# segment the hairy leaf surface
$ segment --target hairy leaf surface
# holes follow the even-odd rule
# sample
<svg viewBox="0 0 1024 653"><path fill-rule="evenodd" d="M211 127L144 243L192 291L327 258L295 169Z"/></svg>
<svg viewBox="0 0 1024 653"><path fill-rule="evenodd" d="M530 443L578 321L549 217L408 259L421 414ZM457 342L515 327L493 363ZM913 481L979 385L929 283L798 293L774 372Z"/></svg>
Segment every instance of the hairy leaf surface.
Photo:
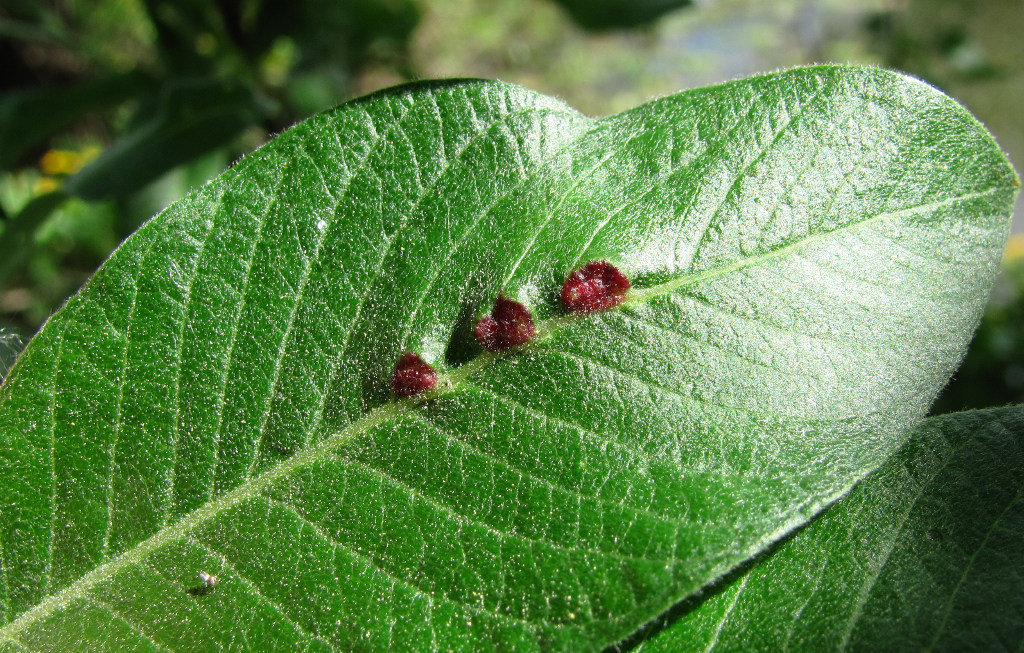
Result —
<svg viewBox="0 0 1024 653"><path fill-rule="evenodd" d="M592 120L549 98L501 83L472 81L412 85L356 100L293 128L139 229L33 340L0 391L0 553L0 646L35 649L152 647L175 650L254 646L311 649L579 649L610 644L764 549L846 491L897 448L956 366L977 321L1007 233L1018 178L990 137L966 111L930 87L887 71L817 66L674 95L607 119ZM634 281L626 303L605 313L570 317L557 304L562 279L584 261L609 259ZM482 354L471 333L499 291L531 307L539 337L518 351ZM394 402L388 391L394 361L411 349L442 375L430 396ZM200 571L221 579L210 592L198 585Z"/></svg>

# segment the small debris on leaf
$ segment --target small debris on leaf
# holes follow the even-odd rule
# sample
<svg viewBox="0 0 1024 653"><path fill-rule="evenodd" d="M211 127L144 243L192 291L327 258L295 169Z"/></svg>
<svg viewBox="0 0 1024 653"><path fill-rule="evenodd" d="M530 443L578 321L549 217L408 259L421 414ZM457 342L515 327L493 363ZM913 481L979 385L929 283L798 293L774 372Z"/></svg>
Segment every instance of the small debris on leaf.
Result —
<svg viewBox="0 0 1024 653"><path fill-rule="evenodd" d="M216 588L219 583L219 578L215 575L210 574L204 571L199 572L199 574L201 585L188 589L187 593L193 596L201 596L211 593Z"/></svg>

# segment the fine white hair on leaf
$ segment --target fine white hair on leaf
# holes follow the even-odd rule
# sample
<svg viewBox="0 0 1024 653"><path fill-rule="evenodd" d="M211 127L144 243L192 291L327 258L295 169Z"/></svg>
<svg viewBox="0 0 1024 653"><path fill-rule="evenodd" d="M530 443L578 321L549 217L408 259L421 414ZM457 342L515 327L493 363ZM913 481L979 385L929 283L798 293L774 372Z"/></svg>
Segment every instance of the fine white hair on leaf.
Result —
<svg viewBox="0 0 1024 653"><path fill-rule="evenodd" d="M8 331L4 328L0 326L0 382L4 379L24 347L24 341L18 333Z"/></svg>

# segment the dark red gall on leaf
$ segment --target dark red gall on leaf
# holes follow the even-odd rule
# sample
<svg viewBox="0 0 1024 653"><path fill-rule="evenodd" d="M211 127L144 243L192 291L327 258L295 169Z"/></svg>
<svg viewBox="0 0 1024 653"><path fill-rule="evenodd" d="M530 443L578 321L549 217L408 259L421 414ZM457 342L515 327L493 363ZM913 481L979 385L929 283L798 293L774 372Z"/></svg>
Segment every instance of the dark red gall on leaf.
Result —
<svg viewBox="0 0 1024 653"><path fill-rule="evenodd" d="M438 376L433 367L424 361L417 354L409 352L403 355L396 364L391 384L392 391L396 397L403 398L412 397L432 388L436 384Z"/></svg>
<svg viewBox="0 0 1024 653"><path fill-rule="evenodd" d="M533 338L535 331L531 313L523 304L507 298L499 294L491 313L481 318L475 329L475 336L482 346L489 351L499 351L524 344Z"/></svg>
<svg viewBox="0 0 1024 653"><path fill-rule="evenodd" d="M569 275L562 288L562 301L570 311L577 313L585 313L605 310L621 303L631 285L627 277L617 268L606 261L591 261Z"/></svg>

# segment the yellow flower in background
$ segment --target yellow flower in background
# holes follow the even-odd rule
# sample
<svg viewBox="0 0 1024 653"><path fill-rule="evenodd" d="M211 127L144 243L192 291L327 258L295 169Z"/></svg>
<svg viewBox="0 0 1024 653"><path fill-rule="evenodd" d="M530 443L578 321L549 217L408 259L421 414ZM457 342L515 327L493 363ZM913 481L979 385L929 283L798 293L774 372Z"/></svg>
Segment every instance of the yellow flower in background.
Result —
<svg viewBox="0 0 1024 653"><path fill-rule="evenodd" d="M43 175L32 185L32 192L34 196L39 196L53 191L60 187L61 183L60 177L74 174L100 154L101 148L94 145L84 147L80 150L69 150L53 149L46 152L39 161L39 170Z"/></svg>
<svg viewBox="0 0 1024 653"><path fill-rule="evenodd" d="M96 146L88 146L79 151L69 150L50 150L44 154L39 163L40 171L46 175L72 175L96 157L102 151Z"/></svg>
<svg viewBox="0 0 1024 653"><path fill-rule="evenodd" d="M1004 265L1024 258L1024 234L1013 234L1009 239L1006 247L1004 251L1003 262Z"/></svg>

